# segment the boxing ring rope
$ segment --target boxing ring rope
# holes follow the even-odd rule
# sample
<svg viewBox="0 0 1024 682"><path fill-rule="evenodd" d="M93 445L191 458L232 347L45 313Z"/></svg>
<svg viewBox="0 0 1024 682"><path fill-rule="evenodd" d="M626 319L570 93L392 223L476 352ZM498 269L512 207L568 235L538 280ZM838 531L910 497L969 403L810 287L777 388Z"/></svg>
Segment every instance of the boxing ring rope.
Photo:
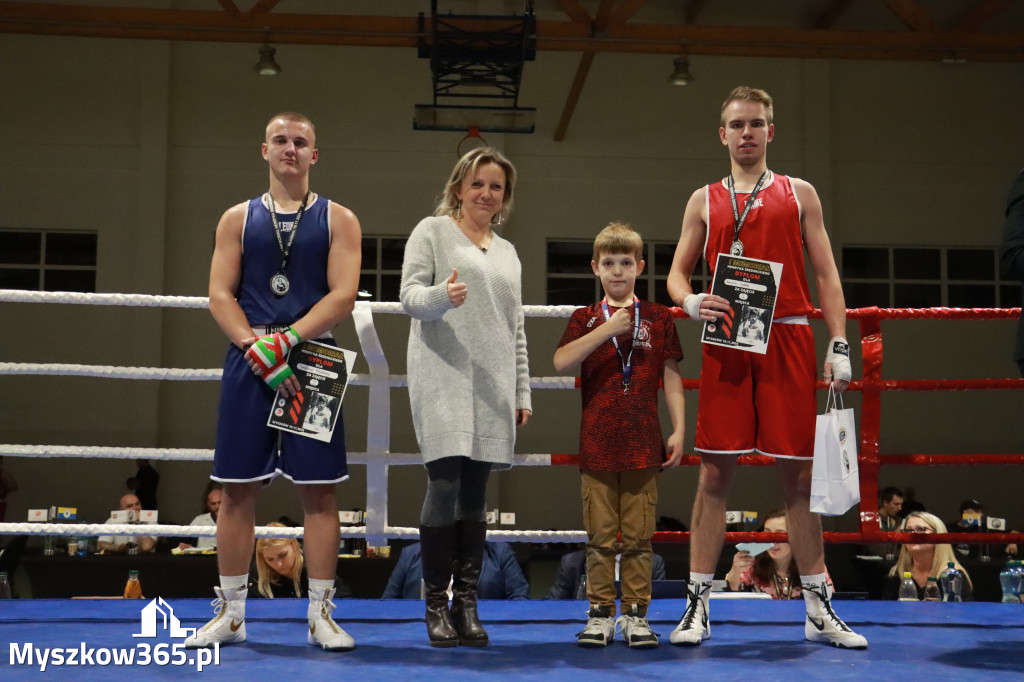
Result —
<svg viewBox="0 0 1024 682"><path fill-rule="evenodd" d="M846 311L848 320L859 320L863 361L863 379L851 382L849 390L862 392L860 465L860 532L826 532L825 541L836 543L916 542L985 543L1024 542L1024 533L962 533L928 534L927 538L905 533L882 533L875 505L878 491L878 473L881 465L1024 465L1024 454L884 455L879 452L881 394L887 391L1024 390L1024 379L896 380L881 378L882 354L881 320L991 320L1014 319L1020 315L1020 308L962 309L958 308L886 309L871 307ZM351 374L350 384L370 387L366 452L348 452L348 462L367 466L367 510L365 527L341 527L343 536L365 536L369 545L381 544L389 538L416 538L418 529L387 525L387 466L421 464L418 453L390 453L390 389L407 386L407 376L391 375L373 323L372 314L405 314L400 303L357 303L352 315L369 374ZM0 375L60 375L142 380L219 381L221 369L179 369L99 366L62 363L0 363ZM0 290L0 302L205 309L209 299L199 297ZM24 445L0 444L0 455L28 457L139 458L174 461L213 461L212 449ZM138 534L140 526L131 524L0 523L0 534L59 535ZM487 533L491 539L542 542L578 542L587 539L584 531L496 531ZM578 456L571 454L526 454L513 457L516 466L578 466ZM145 533L152 535L214 536L214 527L146 524ZM579 377L531 377L532 389L578 389ZM577 306L526 306L522 306L526 317L569 317ZM786 534L728 532L725 542L782 541ZM257 527L257 537L301 537L303 528ZM654 542L687 543L689 532L657 532ZM738 457L740 466L765 466L774 463L771 457L752 454ZM700 379L684 379L684 389L698 390ZM700 465L700 456L690 455L683 458L683 465ZM687 317L679 308L672 308L675 318ZM809 317L822 318L818 309ZM820 380L818 389L828 386Z"/></svg>

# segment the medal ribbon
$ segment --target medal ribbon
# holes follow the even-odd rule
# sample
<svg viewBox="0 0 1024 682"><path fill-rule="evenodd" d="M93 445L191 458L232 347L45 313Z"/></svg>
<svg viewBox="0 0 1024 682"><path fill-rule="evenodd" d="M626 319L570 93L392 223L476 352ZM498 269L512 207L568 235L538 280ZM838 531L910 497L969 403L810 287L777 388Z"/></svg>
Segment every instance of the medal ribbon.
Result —
<svg viewBox="0 0 1024 682"><path fill-rule="evenodd" d="M293 242L310 195L308 190L296 214L293 226L287 244L284 244L281 234L281 230L274 206L275 204L273 196L268 193L269 207L276 238L282 255L282 260L278 270L281 274L285 273Z"/></svg>
<svg viewBox="0 0 1024 682"><path fill-rule="evenodd" d="M748 214L754 203L756 197L768 175L769 171L766 169L762 174L752 191L741 216L739 212L733 177L731 173L728 177L727 185L729 190L732 209L734 217L734 242L739 241L739 234Z"/></svg>
<svg viewBox="0 0 1024 682"><path fill-rule="evenodd" d="M624 391L628 390L628 388L631 378L632 367L631 362L632 354L638 338L640 323L640 301L634 294L634 319L632 343L629 354L624 358L618 342L617 336L612 336L612 342L622 364L623 372L623 381ZM604 319L607 322L610 318L610 311L606 296L601 303Z"/></svg>

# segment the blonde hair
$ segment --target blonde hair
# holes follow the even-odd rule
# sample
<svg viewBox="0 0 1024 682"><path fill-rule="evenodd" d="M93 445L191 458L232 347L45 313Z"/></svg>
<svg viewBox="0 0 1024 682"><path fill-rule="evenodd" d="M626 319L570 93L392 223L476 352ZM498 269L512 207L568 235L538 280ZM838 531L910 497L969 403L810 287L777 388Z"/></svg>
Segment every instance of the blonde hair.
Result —
<svg viewBox="0 0 1024 682"><path fill-rule="evenodd" d="M256 541L255 560L258 577L258 590L261 595L270 598L274 597L271 584L280 585L285 577L290 578L293 582L296 596L301 596L301 584L300 579L304 563L303 554L296 538L261 538ZM283 576L268 565L263 554L264 550L285 546L290 546L295 556L291 575ZM283 523L271 522L266 526L275 527L286 527Z"/></svg>
<svg viewBox="0 0 1024 682"><path fill-rule="evenodd" d="M973 591L973 586L969 574L957 559L950 544L935 544L932 564L928 573L928 577L937 577L947 566L948 562L953 562L956 567L963 572L968 587ZM910 512L904 520L900 530L905 531L907 522L912 518L919 518L936 533L948 533L947 529L943 521L934 515L923 511ZM895 565L890 571L889 575L902 576L904 572L912 572L913 564L913 559L905 544L901 546L899 556Z"/></svg>
<svg viewBox="0 0 1024 682"><path fill-rule="evenodd" d="M602 254L629 254L634 255L638 263L642 260L643 242L641 235L629 225L624 223L612 222L595 237L592 260L598 262Z"/></svg>
<svg viewBox="0 0 1024 682"><path fill-rule="evenodd" d="M315 126L311 120L303 114L289 111L285 111L274 115L268 122L266 127L267 131L276 120L281 120L299 123L308 125L312 133L314 139L310 141L311 145L315 146L316 131Z"/></svg>
<svg viewBox="0 0 1024 682"><path fill-rule="evenodd" d="M502 207L491 219L491 224L497 224L508 218L512 210L513 202L513 191L517 176L515 167L503 154L491 147L479 147L464 154L456 164L444 188L442 196L434 212L435 216L453 215L462 203L455 194L461 189L463 181L467 176L473 177L479 166L494 163L504 171L505 183Z"/></svg>
<svg viewBox="0 0 1024 682"><path fill-rule="evenodd" d="M771 96L763 89L752 88L747 86L737 86L729 95L724 102L721 111L721 123L724 128L726 124L725 117L725 109L734 101L738 101L758 103L764 105L766 112L766 123L770 126L773 122L773 101Z"/></svg>

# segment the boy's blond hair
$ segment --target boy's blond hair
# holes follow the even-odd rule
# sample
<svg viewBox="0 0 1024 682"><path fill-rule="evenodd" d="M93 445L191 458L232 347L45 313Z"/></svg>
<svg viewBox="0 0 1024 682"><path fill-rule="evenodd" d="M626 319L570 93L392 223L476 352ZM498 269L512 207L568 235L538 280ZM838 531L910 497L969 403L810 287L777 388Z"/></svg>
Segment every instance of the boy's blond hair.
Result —
<svg viewBox="0 0 1024 682"><path fill-rule="evenodd" d="M763 105L766 113L766 123L770 126L773 122L773 101L771 96L763 89L752 88L747 86L737 86L729 95L723 103L721 111L721 123L722 127L726 127L725 112L726 108L734 101L750 102Z"/></svg>
<svg viewBox="0 0 1024 682"><path fill-rule="evenodd" d="M611 254L630 254L635 256L637 262L642 261L643 243L642 236L628 224L613 222L604 228L595 239L592 260L599 263L602 253Z"/></svg>

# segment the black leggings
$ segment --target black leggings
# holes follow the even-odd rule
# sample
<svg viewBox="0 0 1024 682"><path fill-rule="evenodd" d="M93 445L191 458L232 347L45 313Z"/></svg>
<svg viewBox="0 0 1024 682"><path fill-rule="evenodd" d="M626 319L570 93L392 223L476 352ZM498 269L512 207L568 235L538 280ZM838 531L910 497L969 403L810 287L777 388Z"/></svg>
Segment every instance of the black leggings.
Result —
<svg viewBox="0 0 1024 682"><path fill-rule="evenodd" d="M486 485L491 467L491 463L474 461L466 457L454 456L432 461L426 464L428 483L421 514L420 524L425 526L438 527L453 525L457 520L474 521L485 521Z"/></svg>

